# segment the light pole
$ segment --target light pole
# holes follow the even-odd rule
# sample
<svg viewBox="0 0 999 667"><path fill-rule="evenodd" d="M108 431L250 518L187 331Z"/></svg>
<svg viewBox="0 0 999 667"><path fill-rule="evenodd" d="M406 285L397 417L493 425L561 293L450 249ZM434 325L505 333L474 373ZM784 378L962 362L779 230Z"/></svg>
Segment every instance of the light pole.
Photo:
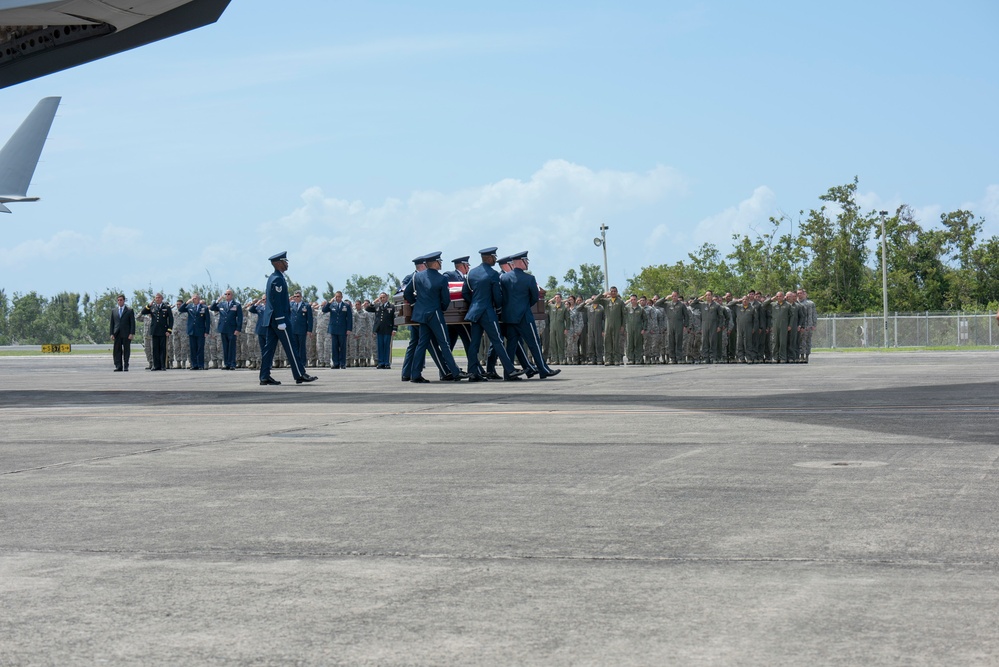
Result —
<svg viewBox="0 0 999 667"><path fill-rule="evenodd" d="M888 322L887 318L888 306L887 277L887 258L886 254L887 248L885 228L885 224L888 211L883 210L879 212L881 223L882 271L883 307L883 334L884 348L888 349Z"/></svg>
<svg viewBox="0 0 999 667"><path fill-rule="evenodd" d="M599 247L603 246L605 282L605 292L609 291L609 275L607 259L606 236L606 232L610 227L602 223L600 229L601 233L601 237L594 238L593 242L595 246Z"/></svg>

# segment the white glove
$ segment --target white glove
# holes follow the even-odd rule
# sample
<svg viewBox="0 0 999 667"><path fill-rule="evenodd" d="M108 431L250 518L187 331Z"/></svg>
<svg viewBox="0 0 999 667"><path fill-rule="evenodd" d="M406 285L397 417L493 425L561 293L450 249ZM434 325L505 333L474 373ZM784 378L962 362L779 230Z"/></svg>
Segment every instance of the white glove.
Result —
<svg viewBox="0 0 999 667"><path fill-rule="evenodd" d="M283 331L285 330L287 326L285 323L282 323L278 325L278 330Z"/></svg>

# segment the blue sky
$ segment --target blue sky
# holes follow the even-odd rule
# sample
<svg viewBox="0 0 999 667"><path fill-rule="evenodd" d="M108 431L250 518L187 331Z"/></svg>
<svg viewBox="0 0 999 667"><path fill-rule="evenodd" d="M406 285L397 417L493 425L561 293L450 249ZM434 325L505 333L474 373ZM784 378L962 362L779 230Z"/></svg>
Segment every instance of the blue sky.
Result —
<svg viewBox="0 0 999 667"><path fill-rule="evenodd" d="M985 220L985 237L999 234L999 75L999 4L990 1L789 3L687 2L510 2L484 8L478 3L279 3L233 0L218 24L1 91L0 136L8 137L41 97L58 94L64 98L29 193L43 198L0 218L0 287L11 293L100 292L109 287L175 290L211 279L224 286L262 286L274 251L289 250L291 278L301 283L342 287L351 274L404 274L413 256L440 249L448 259L496 244L502 252L531 251L532 271L542 279L603 257L591 241L606 222L611 282L622 285L645 265L676 262L707 241L728 252L732 234L765 230L767 217L819 206L818 195L857 176L865 210L911 205L926 227L944 212L967 207Z"/></svg>

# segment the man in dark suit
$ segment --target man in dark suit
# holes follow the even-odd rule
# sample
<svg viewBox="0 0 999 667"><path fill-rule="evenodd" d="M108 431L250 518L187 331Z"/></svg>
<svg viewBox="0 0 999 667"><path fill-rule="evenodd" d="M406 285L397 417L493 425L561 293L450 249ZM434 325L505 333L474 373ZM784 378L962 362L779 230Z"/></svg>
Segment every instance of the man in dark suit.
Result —
<svg viewBox="0 0 999 667"><path fill-rule="evenodd" d="M152 371L166 371L166 349L167 337L171 336L174 321L172 309L168 304L163 304L163 293L157 293L154 297L154 301L143 308L140 314L151 316L146 326L150 327L150 332L152 339Z"/></svg>
<svg viewBox="0 0 999 667"><path fill-rule="evenodd" d="M241 304L234 299L234 292L230 289L226 289L223 298L218 300L209 308L213 311L219 313L217 330L220 335L223 351L223 370L235 370L237 339L241 332L243 324L243 314Z"/></svg>
<svg viewBox="0 0 999 667"><path fill-rule="evenodd" d="M539 292L536 280L532 274L526 272L528 264L527 251L510 256L510 265L512 270L500 276L500 280L503 294L502 321L507 324L507 352L509 356L514 354L520 341L524 342L531 353L541 379L557 375L561 369L551 369L544 360L531 306L538 301Z"/></svg>
<svg viewBox="0 0 999 667"><path fill-rule="evenodd" d="M116 372L128 371L131 342L135 334L135 314L125 303L125 296L120 294L117 298L117 306L112 309L110 320L110 333L113 343L113 358Z"/></svg>
<svg viewBox="0 0 999 667"><path fill-rule="evenodd" d="M348 302L344 302L342 292L336 291L332 302L323 302L321 311L330 314L327 330L331 338L331 369L346 369L347 358L347 336L353 329L353 309Z"/></svg>
<svg viewBox="0 0 999 667"><path fill-rule="evenodd" d="M470 377L458 368L449 347L447 332L443 311L449 307L451 302L448 283L439 272L441 266L440 251L422 257L426 270L415 274L404 294L407 301L413 305L412 320L419 324L419 341L414 354L412 373L409 381L416 383L429 383L422 375L425 362L425 356L432 339L436 341L440 348L440 361L447 373L443 379L447 381L456 381Z"/></svg>
<svg viewBox="0 0 999 667"><path fill-rule="evenodd" d="M187 313L187 333L190 345L190 358L191 370L205 369L204 353L205 347L205 340L210 333L211 319L208 307L201 302L200 295L196 293L186 302L178 305L178 312Z"/></svg>
<svg viewBox="0 0 999 667"><path fill-rule="evenodd" d="M280 382L271 377L270 373L277 344L280 342L284 349L290 366L297 384L315 381L317 377L308 375L304 369L304 359L299 359L292 345L288 329L290 313L290 302L287 283L284 275L289 265L286 252L281 252L269 258L275 271L268 278L264 292L266 300L263 311L259 316L261 326L266 327L266 341L262 354L259 378L261 385L280 385Z"/></svg>
<svg viewBox="0 0 999 667"><path fill-rule="evenodd" d="M499 274L493 267L497 260L497 247L489 247L479 251L482 261L480 265L468 272L462 292L464 300L470 303L464 320L471 322L470 344L467 349L468 369L472 381L482 381L486 379L486 374L479 361L479 351L483 333L486 334L504 369L504 380L519 380L523 371L516 370L503 345L495 308L502 306L502 293Z"/></svg>
<svg viewBox="0 0 999 667"><path fill-rule="evenodd" d="M395 315L395 306L389 302L387 293L382 292L374 304L367 306L364 310L374 313L375 317L373 325L373 331L376 336L377 351L376 358L376 369L391 369L392 341L397 329L394 323Z"/></svg>

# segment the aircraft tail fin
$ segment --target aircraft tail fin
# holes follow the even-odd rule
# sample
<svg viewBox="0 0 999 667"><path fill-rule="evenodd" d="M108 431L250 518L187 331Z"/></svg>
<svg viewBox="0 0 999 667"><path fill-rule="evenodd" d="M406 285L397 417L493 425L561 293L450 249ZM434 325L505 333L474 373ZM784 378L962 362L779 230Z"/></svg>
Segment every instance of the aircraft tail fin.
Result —
<svg viewBox="0 0 999 667"><path fill-rule="evenodd" d="M40 101L7 142L0 151L0 195L25 196L50 129L61 97L47 97Z"/></svg>

